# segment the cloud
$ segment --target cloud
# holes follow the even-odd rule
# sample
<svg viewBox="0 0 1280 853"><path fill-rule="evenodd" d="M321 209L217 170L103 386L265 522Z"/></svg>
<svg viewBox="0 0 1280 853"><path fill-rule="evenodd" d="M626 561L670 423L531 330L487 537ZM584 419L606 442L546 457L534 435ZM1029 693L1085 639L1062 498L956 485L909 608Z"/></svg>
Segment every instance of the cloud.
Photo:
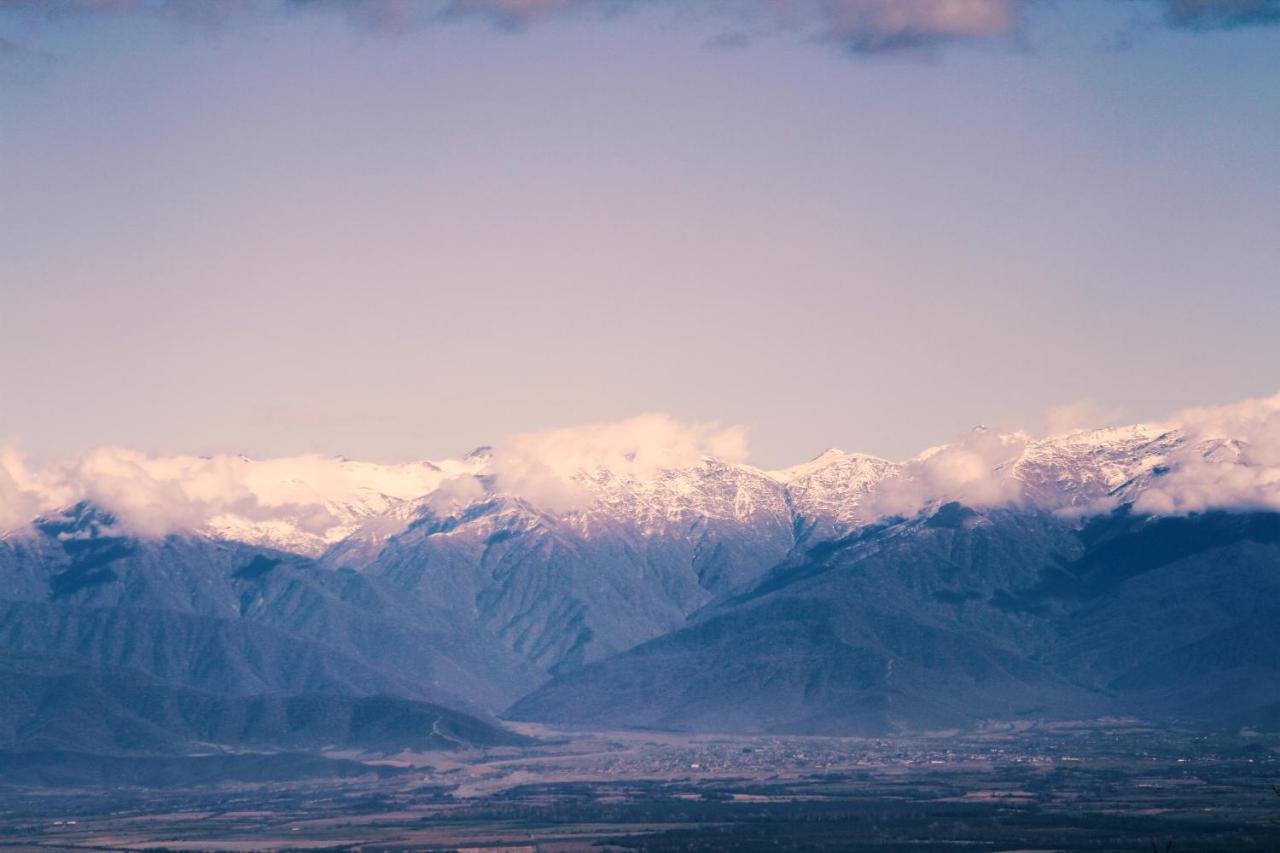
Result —
<svg viewBox="0 0 1280 853"><path fill-rule="evenodd" d="M1166 21L1172 26L1195 29L1218 29L1280 23L1280 0L1158 0L1164 9Z"/></svg>
<svg viewBox="0 0 1280 853"><path fill-rule="evenodd" d="M1172 426L1183 433L1185 440L1163 463L1168 472L1156 477L1136 500L1134 506L1138 511L1166 515L1194 513L1214 509L1257 510L1280 510L1280 394L1224 406L1189 409L1174 416Z"/></svg>
<svg viewBox="0 0 1280 853"><path fill-rule="evenodd" d="M871 517L910 515L938 502L955 501L977 508L1034 504L1037 508L1077 515L1109 512L1121 501L1132 500L1135 511L1157 515L1183 515L1211 510L1280 510L1280 394L1227 405L1183 410L1159 425L1068 436L1077 429L1099 427L1116 416L1087 399L1056 407L1045 415L1052 439L1033 443L1025 434L1003 435L980 429L959 442L928 451L901 466L900 473L879 483L863 505ZM1074 488L1105 482L1120 471L1135 486L1129 491L1077 506L1075 493L1027 489L1014 462L1031 457L1034 466L1059 466L1053 476ZM1177 437L1170 449L1154 450L1147 444L1154 436Z"/></svg>
<svg viewBox="0 0 1280 853"><path fill-rule="evenodd" d="M1022 483L1012 476L1010 463L1018 458L1030 441L1025 434L1001 434L979 427L959 442L931 449L903 464L896 475L880 481L864 504L872 517L909 516L933 503L955 501L973 507L990 507L1016 503L1022 499Z"/></svg>
<svg viewBox="0 0 1280 853"><path fill-rule="evenodd" d="M1073 515L1106 513L1120 501L1132 499L1135 511L1157 515L1183 515L1211 510L1244 511L1280 511L1280 398L1280 394L1231 404L1183 410L1160 424L1031 442L1025 434L1003 435L980 429L961 441L925 452L902 466L898 475L882 481L864 503L871 517L910 515L932 504L954 500L976 508L1033 504L1040 509L1065 512ZM1036 463L1060 466L1054 476L1075 488L1102 481L1119 472L1135 485L1131 491L1089 503L1087 508L1073 504L1071 492L1027 491L1014 464L1029 450ZM1053 433L1098 425L1109 417L1093 401L1084 400L1051 409L1047 420L1055 421ZM1161 450L1149 444L1158 435Z"/></svg>
<svg viewBox="0 0 1280 853"><path fill-rule="evenodd" d="M598 10L611 6L619 6L617 2L609 3L598 0L449 0L440 13L442 18L458 18L470 16L484 17L500 26L518 28L534 22L580 9L591 8Z"/></svg>
<svg viewBox="0 0 1280 853"><path fill-rule="evenodd" d="M625 12L651 11L680 18L692 17L715 28L720 20L725 30L706 39L709 45L740 44L765 32L788 33L803 40L834 45L848 53L861 55L930 52L944 45L968 42L1017 41L1032 7L1054 7L1050 0L0 0L0 12L54 21L71 16L132 16L174 20L208 27L235 19L307 11L337 14L361 29L388 34L404 33L448 22L477 19L504 30L518 31L548 20L570 16L604 18ZM1163 11L1163 19L1169 26L1187 29L1214 29L1280 22L1280 0L1110 0L1115 5L1141 3Z"/></svg>
<svg viewBox="0 0 1280 853"><path fill-rule="evenodd" d="M438 515L446 515L484 498L489 491L480 476L463 474L444 481L426 496L424 503L430 510Z"/></svg>
<svg viewBox="0 0 1280 853"><path fill-rule="evenodd" d="M152 456L125 448L103 447L37 472L30 471L14 448L0 448L0 534L24 526L40 515L56 512L84 500L114 515L124 533L152 538L183 531L243 530L246 525L282 523L309 536L332 541L365 519L391 509L397 501L419 500L435 513L448 513L485 497L491 489L519 496L545 510L560 512L585 507L591 499L583 478L649 479L666 470L699 465L708 457L739 463L747 456L746 430L706 424L685 424L666 414L647 414L626 420L521 434L510 437L488 455L457 461L382 465L314 454L254 461L240 456Z"/></svg>
<svg viewBox="0 0 1280 853"><path fill-rule="evenodd" d="M700 10L734 16L738 20L752 17L767 20L778 28L832 42L854 52L869 53L926 47L951 41L1009 36L1018 30L1022 10L1031 0L741 0L722 2L699 4ZM586 11L603 14L643 7L670 7L679 5L652 0L450 0L444 13L449 17L481 16L504 26L517 28L567 12Z"/></svg>
<svg viewBox="0 0 1280 853"><path fill-rule="evenodd" d="M624 420L518 434L500 442L494 450L455 461L385 465L310 455L256 461L237 456L152 456L122 448L99 448L71 461L32 470L12 448L0 448L0 534L24 526L38 516L87 500L114 515L125 532L152 537L179 531L242 532L254 525L280 526L314 538L304 543L319 548L409 500L444 515L496 492L521 497L544 511L562 513L589 507L600 485L651 481L670 471L701 466L709 458L736 465L748 457L747 433L744 428L682 422L667 414L651 413ZM1127 481L1136 511L1174 516L1214 509L1280 511L1280 394L1271 397L1184 411L1162 424L1075 434L1035 443L1024 433L1002 434L980 428L952 444L933 448L897 466L861 500L866 517L909 516L938 503L955 501L977 508L1032 504L1046 511L1107 512L1125 495L1077 506L1080 489L1110 489ZM1097 406L1084 400L1055 409L1053 416L1072 426L1089 424ZM1055 487L1045 490L1035 478L1029 488L1022 478L1027 459Z"/></svg>
<svg viewBox="0 0 1280 853"><path fill-rule="evenodd" d="M284 7L295 10L325 11L342 15L348 22L371 31L390 34L404 33L436 24L475 18L483 20L500 29L520 30L534 23L580 10L599 13L617 7L642 5L646 0L282 0L276 3L260 3L260 8Z"/></svg>
<svg viewBox="0 0 1280 853"><path fill-rule="evenodd" d="M747 456L747 432L741 427L722 428L714 424L685 424L666 414L650 413L625 420L521 434L502 442L493 452L491 469L498 491L521 496L537 506L553 511L565 511L583 507L591 498L582 478L606 476L642 480L650 479L663 471L700 465L708 456L732 463L742 462Z"/></svg>
<svg viewBox="0 0 1280 853"><path fill-rule="evenodd" d="M1007 38L1018 33L1028 0L823 0L814 5L822 38L857 53L869 53L926 48L950 42Z"/></svg>
<svg viewBox="0 0 1280 853"><path fill-rule="evenodd" d="M854 53L872 53L927 48L947 42L1010 36L1019 29L1022 10L1034 0L711 0L707 2L676 2L672 0L434 0L290 0L294 7L337 11L353 22L381 32L402 32L441 22L478 18L504 30L521 30L543 21L575 14L600 18L630 11L651 10L673 14L693 13L702 20L722 19L737 25L753 20L771 29L836 44ZM744 34L736 30L711 38L711 43L741 43Z"/></svg>
<svg viewBox="0 0 1280 853"><path fill-rule="evenodd" d="M382 465L311 455L257 461L237 456L151 456L124 448L97 448L72 461L52 465L39 472L30 472L14 449L0 449L0 533L23 526L40 515L55 512L81 501L88 501L113 515L124 532L152 538L178 531L206 530L220 526L282 521L306 534L321 538L355 521L357 516L386 510L393 501L416 498L441 487L454 476L429 463Z"/></svg>
<svg viewBox="0 0 1280 853"><path fill-rule="evenodd" d="M1092 398L1082 398L1071 402L1050 407L1042 417L1045 435L1056 436L1083 429L1095 429L1113 424L1121 414L1118 409L1104 406Z"/></svg>
<svg viewBox="0 0 1280 853"><path fill-rule="evenodd" d="M313 10L339 14L356 26L378 32L401 33L448 21L482 19L502 29L519 30L543 21L574 14L603 17L626 11L657 10L672 14L694 13L699 19L728 21L736 28L709 40L741 42L745 35L735 27L752 20L773 29L836 45L852 53L867 54L928 50L947 43L1014 39L1022 29L1028 10L1044 0L711 0L683 3L672 0L0 0L0 11L55 19L77 15L127 15L174 19L206 26L253 15L272 15L290 11ZM1154 0L1164 7L1169 24L1184 27L1220 27L1272 22L1280 18L1280 0Z"/></svg>
<svg viewBox="0 0 1280 853"><path fill-rule="evenodd" d="M72 498L71 493L60 489L45 478L28 470L21 455L13 447L0 447L0 533L22 526L44 511L60 502L66 503Z"/></svg>
<svg viewBox="0 0 1280 853"><path fill-rule="evenodd" d="M269 5L256 0L0 0L0 12L21 14L53 20L77 16L132 16L176 19L187 23L207 25L220 23L232 18L258 13Z"/></svg>

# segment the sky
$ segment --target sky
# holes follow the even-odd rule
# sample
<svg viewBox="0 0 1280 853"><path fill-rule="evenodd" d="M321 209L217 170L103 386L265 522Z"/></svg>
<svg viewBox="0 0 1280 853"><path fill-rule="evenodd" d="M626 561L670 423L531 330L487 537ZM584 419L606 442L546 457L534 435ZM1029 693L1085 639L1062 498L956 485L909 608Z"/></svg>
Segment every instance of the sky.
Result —
<svg viewBox="0 0 1280 853"><path fill-rule="evenodd" d="M336 454L388 462L452 456L512 434L662 411L687 422L746 426L753 464L791 465L833 445L899 459L981 424L1035 430L1160 418L1178 409L1268 395L1280 388L1280 4L1269 0L743 0L677 4L654 0L453 0L449 2L0 0L0 439L39 461L113 443L149 453Z"/></svg>

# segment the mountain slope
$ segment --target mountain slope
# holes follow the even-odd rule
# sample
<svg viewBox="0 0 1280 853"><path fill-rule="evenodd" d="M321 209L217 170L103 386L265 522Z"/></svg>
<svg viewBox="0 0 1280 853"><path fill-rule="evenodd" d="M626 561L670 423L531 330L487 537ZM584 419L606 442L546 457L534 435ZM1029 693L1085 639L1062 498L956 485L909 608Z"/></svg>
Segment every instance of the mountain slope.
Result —
<svg viewBox="0 0 1280 853"><path fill-rule="evenodd" d="M523 742L521 738L487 722L436 705L383 696L356 697L310 694L283 696L266 695L234 697L175 686L130 669L93 665L70 658L4 653L0 663L0 750L19 751L65 750L101 754L179 754L221 748L309 749L348 748L386 752L440 750L507 745Z"/></svg>
<svg viewBox="0 0 1280 853"><path fill-rule="evenodd" d="M686 441L659 418L482 450L457 461L382 467L343 460L152 459L113 450L47 494L93 494L0 537L0 652L60 654L97 666L130 668L171 686L238 699L255 696L397 697L483 716L513 705L513 713L580 723L809 731L879 731L971 723L993 717L1129 712L1211 719L1226 704L1242 719L1280 705L1270 686L1275 548L1263 509L1280 505L1269 423L1198 414L1179 423L1077 432L1042 440L983 429L899 463L839 450L772 473L707 455L707 441ZM22 473L23 507L45 480Z"/></svg>
<svg viewBox="0 0 1280 853"><path fill-rule="evenodd" d="M7 582L0 601L0 649L58 652L141 670L180 684L231 694L317 692L356 695L390 693L478 712L501 705L536 683L537 674L463 615L406 603L393 590L366 576L322 569L306 559L236 543L173 535L157 540L113 534L109 517L82 505L67 514L38 522L35 535L0 543L0 569Z"/></svg>
<svg viewBox="0 0 1280 853"><path fill-rule="evenodd" d="M973 724L985 719L1125 713L1219 721L1235 718L1280 699L1280 623L1270 619L1280 601L1280 544L1277 515L1214 516L1176 521L1177 530L1160 529L1163 522L1120 513L1082 529L1053 516L996 512L981 514L950 504L935 513L817 548L785 565L755 590L705 610L689 627L606 661L558 676L510 709L508 717L561 724L764 731L878 732Z"/></svg>
<svg viewBox="0 0 1280 853"><path fill-rule="evenodd" d="M586 507L553 514L520 499L495 497L445 517L427 512L405 532L388 540L361 574L397 586L424 606L470 615L514 652L543 670L555 671L604 657L681 626L688 614L726 592L755 581L789 552L794 542L793 523L781 484L753 469L708 461L698 468L674 471L647 481L601 473L584 481L594 498ZM325 557L324 565L340 567L346 554L340 547Z"/></svg>

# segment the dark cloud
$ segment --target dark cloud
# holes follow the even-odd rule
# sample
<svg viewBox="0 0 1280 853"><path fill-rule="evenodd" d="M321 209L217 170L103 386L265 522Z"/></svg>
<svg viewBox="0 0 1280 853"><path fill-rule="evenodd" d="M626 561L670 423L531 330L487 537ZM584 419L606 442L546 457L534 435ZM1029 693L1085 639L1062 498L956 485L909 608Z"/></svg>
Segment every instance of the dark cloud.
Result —
<svg viewBox="0 0 1280 853"><path fill-rule="evenodd" d="M1280 0L1161 0L1168 22L1174 26L1187 28L1216 29L1280 23Z"/></svg>
<svg viewBox="0 0 1280 853"><path fill-rule="evenodd" d="M674 15L692 15L706 21L719 20L725 28L724 43L744 42L746 33L785 32L809 41L831 44L855 55L928 51L951 43L1012 42L1019 37L1031 7L1054 5L1048 0L0 0L0 13L41 17L53 20L72 15L138 15L212 24L243 16L277 14L310 10L341 15L354 25L380 33L402 33L446 22L473 19L507 30L520 30L547 20L569 16L600 17L643 9ZM1280 22L1280 0L1112 0L1115 4L1141 5L1160 10L1169 26L1191 29L1227 28Z"/></svg>
<svg viewBox="0 0 1280 853"><path fill-rule="evenodd" d="M480 17L505 28L518 29L547 18L572 13L606 15L640 7L671 9L697 7L704 15L761 20L772 28L794 32L828 42L857 53L873 53L917 49L951 42L1009 37L1017 32L1024 8L1035 0L721 0L717 2L677 4L671 0L448 0L441 11L444 18Z"/></svg>
<svg viewBox="0 0 1280 853"><path fill-rule="evenodd" d="M810 14L822 38L855 53L876 53L929 48L952 42L1011 38L1019 31L1024 13L1032 0L822 0L814 4Z"/></svg>
<svg viewBox="0 0 1280 853"><path fill-rule="evenodd" d="M168 17L195 23L216 23L229 18L254 13L264 5L254 0L0 0L0 12L41 17L53 20L66 17L88 15L122 15Z"/></svg>

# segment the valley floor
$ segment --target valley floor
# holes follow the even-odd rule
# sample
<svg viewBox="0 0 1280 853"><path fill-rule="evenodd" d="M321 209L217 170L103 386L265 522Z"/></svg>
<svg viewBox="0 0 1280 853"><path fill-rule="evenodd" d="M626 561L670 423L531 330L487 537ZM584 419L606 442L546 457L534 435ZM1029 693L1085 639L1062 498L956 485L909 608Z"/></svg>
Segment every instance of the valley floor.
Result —
<svg viewBox="0 0 1280 853"><path fill-rule="evenodd" d="M1280 838L1280 738L1245 732L1228 736L1153 729L1129 720L999 727L976 732L878 739L683 736L654 733L563 733L528 727L524 731L542 738L538 745L462 755L438 753L381 757L334 753L344 768L361 761L370 772L327 778L148 789L5 784L0 790L0 850L364 850L485 849L563 851L600 849L677 850L1151 851L1154 840L1160 850L1278 850Z"/></svg>

